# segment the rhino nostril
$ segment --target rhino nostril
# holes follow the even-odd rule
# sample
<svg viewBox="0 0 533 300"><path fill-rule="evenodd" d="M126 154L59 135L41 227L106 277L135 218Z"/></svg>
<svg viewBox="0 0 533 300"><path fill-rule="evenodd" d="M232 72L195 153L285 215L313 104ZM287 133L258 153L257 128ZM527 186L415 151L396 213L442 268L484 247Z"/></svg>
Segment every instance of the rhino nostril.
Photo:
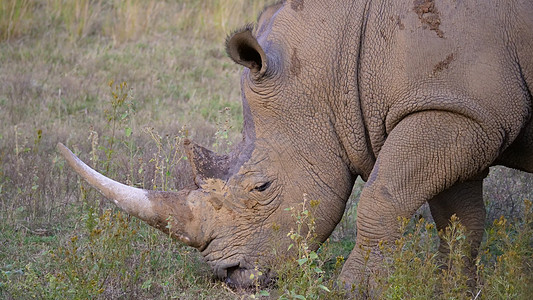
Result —
<svg viewBox="0 0 533 300"><path fill-rule="evenodd" d="M240 269L239 265L235 265L226 269L227 278L226 276L225 281L225 282L228 286L235 287L240 286L241 283L239 281L239 276L235 276L235 273L238 273L239 268Z"/></svg>
<svg viewBox="0 0 533 300"><path fill-rule="evenodd" d="M229 267L226 270L228 275L226 276L230 277L233 273L239 269L240 269L240 267L238 263L237 265Z"/></svg>
<svg viewBox="0 0 533 300"><path fill-rule="evenodd" d="M219 280L224 280L225 282L235 270L239 268L240 263L238 261L237 263L233 263L220 265L215 268L215 271Z"/></svg>

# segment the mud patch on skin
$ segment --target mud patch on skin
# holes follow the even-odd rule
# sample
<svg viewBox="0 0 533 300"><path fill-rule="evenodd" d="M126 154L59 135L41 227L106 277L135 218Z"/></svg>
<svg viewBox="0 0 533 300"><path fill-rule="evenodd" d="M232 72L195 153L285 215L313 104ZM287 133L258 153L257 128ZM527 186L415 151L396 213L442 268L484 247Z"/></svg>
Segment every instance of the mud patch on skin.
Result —
<svg viewBox="0 0 533 300"><path fill-rule="evenodd" d="M293 0L289 3L291 4L291 8L296 11L301 11L304 7L304 0Z"/></svg>
<svg viewBox="0 0 533 300"><path fill-rule="evenodd" d="M405 26L402 21L400 16L398 16L400 15L396 16L396 18L391 16L390 19L393 22L397 25L400 30L404 30L405 28Z"/></svg>
<svg viewBox="0 0 533 300"><path fill-rule="evenodd" d="M290 71L292 75L297 76L300 74L301 70L301 63L298 57L296 48L293 48L292 54L291 57L291 62Z"/></svg>
<svg viewBox="0 0 533 300"><path fill-rule="evenodd" d="M451 53L442 61L441 61L434 66L432 75L435 75L440 72L446 69L448 69L449 65L455 60L454 54L452 53Z"/></svg>
<svg viewBox="0 0 533 300"><path fill-rule="evenodd" d="M400 16L397 16L396 23L397 24L399 29L402 30L406 29L405 28L405 26L402 22Z"/></svg>
<svg viewBox="0 0 533 300"><path fill-rule="evenodd" d="M444 39L444 32L439 29L441 22L439 12L435 6L434 0L414 0L414 10L417 14L420 20L424 27L436 32L437 36Z"/></svg>

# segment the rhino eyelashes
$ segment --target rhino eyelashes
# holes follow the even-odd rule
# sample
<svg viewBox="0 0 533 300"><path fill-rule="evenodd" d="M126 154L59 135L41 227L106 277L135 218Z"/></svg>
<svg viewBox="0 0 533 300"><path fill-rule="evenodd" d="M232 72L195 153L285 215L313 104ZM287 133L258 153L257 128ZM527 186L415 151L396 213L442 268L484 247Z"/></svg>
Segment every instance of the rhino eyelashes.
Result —
<svg viewBox="0 0 533 300"><path fill-rule="evenodd" d="M264 191L270 187L272 182L270 181L268 182L267 182L261 185L254 188L255 191L263 192Z"/></svg>

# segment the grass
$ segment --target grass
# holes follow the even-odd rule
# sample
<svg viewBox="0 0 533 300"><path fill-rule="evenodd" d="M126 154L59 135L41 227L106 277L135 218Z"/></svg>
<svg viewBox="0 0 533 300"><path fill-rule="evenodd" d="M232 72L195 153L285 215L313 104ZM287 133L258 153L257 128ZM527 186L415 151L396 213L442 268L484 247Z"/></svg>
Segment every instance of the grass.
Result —
<svg viewBox="0 0 533 300"><path fill-rule="evenodd" d="M329 241L316 252L308 249L313 237L296 230L288 237L299 254L297 258L276 266L279 276L277 285L264 289L258 286L254 291L234 291L214 279L198 253L138 221L121 214L100 195L85 184L66 166L55 150L56 142L66 143L94 168L122 182L149 189L176 190L190 184L190 171L181 148L182 138L189 137L220 152L227 151L238 139L242 124L239 89L239 67L226 58L223 42L227 33L255 19L265 1L202 1L194 0L172 1L2 0L0 4L0 299L39 298L85 298L228 299L257 297L297 299L302 298L342 298L342 294L333 288L333 280L353 246L358 193L363 184L357 183L343 219ZM523 198L532 199L533 181L531 176L497 168L487 180L488 229L478 264L480 299L518 299L531 293L531 247L532 243L531 206L523 205ZM388 299L421 298L431 294L443 298L472 298L463 287L459 268L442 271L434 257L437 233L425 223L413 221L404 227L405 234L399 245L389 251L389 271L382 280L383 297ZM290 211L296 224L312 225L312 209L301 207ZM461 237L460 229L449 238Z"/></svg>
<svg viewBox="0 0 533 300"><path fill-rule="evenodd" d="M31 0L24 0L20 1L4 1L0 2L0 16L2 17L0 20L0 40L10 40L18 37L29 28L34 7Z"/></svg>

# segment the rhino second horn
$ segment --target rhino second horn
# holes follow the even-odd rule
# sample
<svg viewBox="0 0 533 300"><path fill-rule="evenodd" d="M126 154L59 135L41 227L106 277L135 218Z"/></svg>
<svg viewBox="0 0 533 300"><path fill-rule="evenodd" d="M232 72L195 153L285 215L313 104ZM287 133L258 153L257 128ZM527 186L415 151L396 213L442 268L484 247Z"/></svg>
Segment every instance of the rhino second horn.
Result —
<svg viewBox="0 0 533 300"><path fill-rule="evenodd" d="M149 199L146 190L141 189L125 185L104 176L88 166L83 162L66 147L62 143L58 143L57 148L72 168L92 186L100 191L106 197L111 200L121 209L127 213L146 221L154 221L160 217L153 209L153 205Z"/></svg>

